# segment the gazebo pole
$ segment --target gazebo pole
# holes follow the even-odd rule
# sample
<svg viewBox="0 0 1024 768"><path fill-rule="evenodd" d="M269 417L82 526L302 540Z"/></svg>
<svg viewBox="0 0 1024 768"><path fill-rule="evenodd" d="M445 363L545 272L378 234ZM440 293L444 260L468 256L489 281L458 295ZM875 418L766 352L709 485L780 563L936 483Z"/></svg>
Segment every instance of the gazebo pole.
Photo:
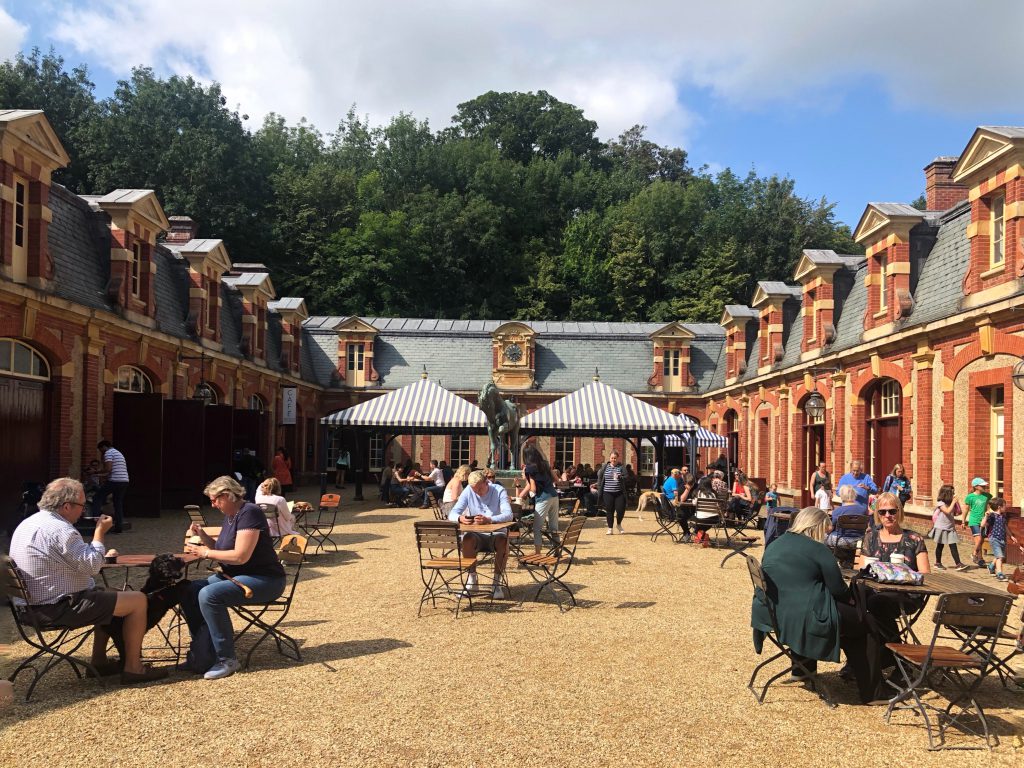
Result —
<svg viewBox="0 0 1024 768"><path fill-rule="evenodd" d="M362 457L359 437L361 432L360 428L354 426L353 432L355 447L354 469L355 479L355 491L353 501L364 501L362 490L363 488L362 479Z"/></svg>
<svg viewBox="0 0 1024 768"><path fill-rule="evenodd" d="M319 459L320 483L320 492L321 498L327 491L327 469L328 441L330 434L327 424L321 422L321 447Z"/></svg>

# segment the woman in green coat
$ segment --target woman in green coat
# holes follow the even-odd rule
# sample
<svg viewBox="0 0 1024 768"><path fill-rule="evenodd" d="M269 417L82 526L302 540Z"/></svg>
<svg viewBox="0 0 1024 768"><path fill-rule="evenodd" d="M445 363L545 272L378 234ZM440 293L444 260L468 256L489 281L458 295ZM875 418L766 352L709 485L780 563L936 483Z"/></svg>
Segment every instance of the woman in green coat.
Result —
<svg viewBox="0 0 1024 768"><path fill-rule="evenodd" d="M867 628L850 602L851 594L833 554L822 542L831 528L829 514L810 506L795 516L788 531L765 550L761 564L768 583L768 598L775 607L780 641L805 660L804 665L812 675L816 673L816 660L839 662L841 649L845 652L856 681L861 700L866 703L876 698L880 673L877 664L869 664L869 656L879 649L870 649ZM752 606L751 624L754 630L755 647L760 654L764 634L772 630L770 617L762 596L756 593Z"/></svg>

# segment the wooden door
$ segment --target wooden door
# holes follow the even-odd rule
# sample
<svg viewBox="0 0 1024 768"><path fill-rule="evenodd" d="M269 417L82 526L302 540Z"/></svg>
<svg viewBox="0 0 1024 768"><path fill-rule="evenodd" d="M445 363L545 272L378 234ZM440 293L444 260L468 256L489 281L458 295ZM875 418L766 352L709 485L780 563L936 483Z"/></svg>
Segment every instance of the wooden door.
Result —
<svg viewBox="0 0 1024 768"><path fill-rule="evenodd" d="M201 401L191 400L164 400L163 405L162 484L161 506L165 509L179 507L189 504L202 504L205 500L202 492L208 479L204 464L204 413L205 407Z"/></svg>
<svg viewBox="0 0 1024 768"><path fill-rule="evenodd" d="M895 464L903 462L901 432L899 419L883 419L875 422L876 437L875 444L875 465L872 469L872 476L876 484L881 488L885 477L891 472Z"/></svg>
<svg viewBox="0 0 1024 768"><path fill-rule="evenodd" d="M825 454L825 443L824 424L811 424L804 427L804 448L802 477L797 478L801 488L801 505L804 507L813 505L814 501L812 492L806 486L808 480L820 462L826 461Z"/></svg>
<svg viewBox="0 0 1024 768"><path fill-rule="evenodd" d="M233 423L234 409L229 405L211 405L204 408L204 483L222 475L230 475L233 469L232 455L233 437Z"/></svg>
<svg viewBox="0 0 1024 768"><path fill-rule="evenodd" d="M159 393L128 393L114 392L112 441L115 447L125 456L130 482L125 501L125 515L143 517L158 517L161 506L161 491L163 471L162 455L163 449L163 396Z"/></svg>
<svg viewBox="0 0 1024 768"><path fill-rule="evenodd" d="M45 485L50 479L49 445L50 433L49 402L49 383L0 376L0 462L0 516L12 519L19 503L23 484L29 482Z"/></svg>

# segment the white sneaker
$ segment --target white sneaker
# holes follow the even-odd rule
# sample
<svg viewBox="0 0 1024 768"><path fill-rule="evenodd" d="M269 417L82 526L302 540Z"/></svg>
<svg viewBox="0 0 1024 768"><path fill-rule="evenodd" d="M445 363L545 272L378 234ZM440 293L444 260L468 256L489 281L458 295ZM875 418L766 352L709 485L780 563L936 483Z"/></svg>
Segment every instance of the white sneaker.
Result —
<svg viewBox="0 0 1024 768"><path fill-rule="evenodd" d="M478 579L476 573L471 573L467 576L464 593L462 594L467 595L476 591L478 587Z"/></svg>
<svg viewBox="0 0 1024 768"><path fill-rule="evenodd" d="M623 534L624 532L623 526L619 525L616 527L618 528L618 532L619 534Z"/></svg>
<svg viewBox="0 0 1024 768"><path fill-rule="evenodd" d="M494 588L493 595L492 594L493 599L505 599L507 595L505 591L502 586L499 585Z"/></svg>
<svg viewBox="0 0 1024 768"><path fill-rule="evenodd" d="M612 535L613 533L613 529L609 527L606 532L606 535Z"/></svg>
<svg viewBox="0 0 1024 768"><path fill-rule="evenodd" d="M234 658L222 659L204 674L204 678L208 680L212 680L224 678L232 675L240 669L240 662Z"/></svg>

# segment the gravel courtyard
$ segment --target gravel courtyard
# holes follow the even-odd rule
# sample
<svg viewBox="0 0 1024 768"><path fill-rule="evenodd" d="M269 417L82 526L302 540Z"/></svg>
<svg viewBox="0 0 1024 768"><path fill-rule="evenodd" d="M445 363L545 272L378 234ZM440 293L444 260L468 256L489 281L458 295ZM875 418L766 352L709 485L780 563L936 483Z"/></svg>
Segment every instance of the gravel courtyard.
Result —
<svg viewBox="0 0 1024 768"><path fill-rule="evenodd" d="M745 687L756 658L749 628L750 581L739 557L719 569L722 551L648 540L656 525L649 511L642 522L628 514L625 535L605 536L603 521L587 521L570 577L581 606L562 614L553 603L485 603L455 620L449 610L427 608L415 617L421 590L412 521L431 517L427 510L377 508L376 503L352 503L349 489L335 537L342 552L313 557L304 570L286 630L301 641L303 662L284 661L268 641L256 653L250 670L214 683L177 671L166 684L120 689L112 678L106 689L60 669L42 681L29 704L22 701L29 676L18 679L15 705L0 711L0 766L394 766L756 765L764 767L826 764L943 766L1020 766L1024 760L1024 693L1004 691L995 679L986 682L982 696L1001 745L991 754L951 751L930 754L920 719L904 711L884 725L881 708L854 706L855 691L837 677L838 665L822 665L839 708L830 710L802 686L777 684L760 707ZM135 520L135 530L111 540L121 553L178 551L186 523L183 513L166 512L159 520ZM25 644L1 645L12 638L7 608L0 623L0 676L6 677L25 654ZM513 567L508 577L517 600L532 581Z"/></svg>

